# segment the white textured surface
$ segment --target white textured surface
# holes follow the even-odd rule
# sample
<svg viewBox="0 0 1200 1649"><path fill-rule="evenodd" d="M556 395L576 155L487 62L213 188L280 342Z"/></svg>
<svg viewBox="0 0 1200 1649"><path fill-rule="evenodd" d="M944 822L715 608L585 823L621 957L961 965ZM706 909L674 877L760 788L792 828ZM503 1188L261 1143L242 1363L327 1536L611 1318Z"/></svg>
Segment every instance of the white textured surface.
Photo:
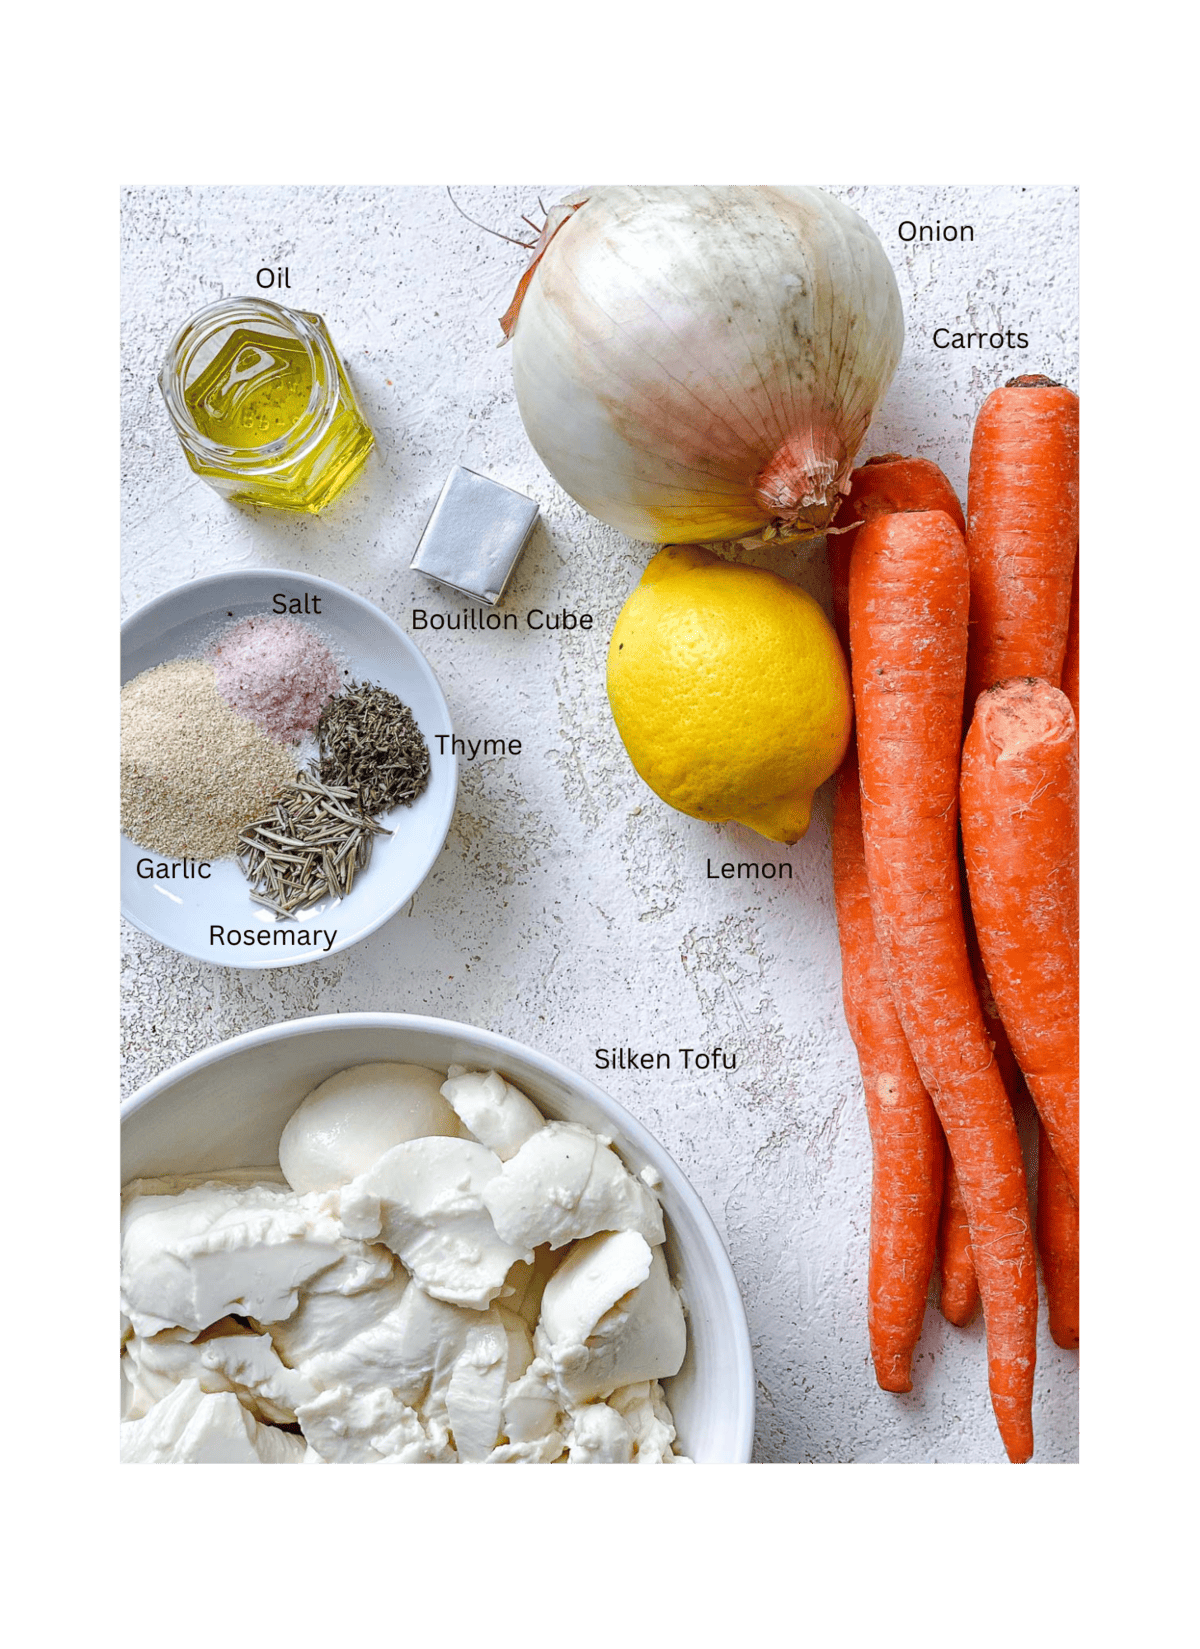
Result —
<svg viewBox="0 0 1200 1649"><path fill-rule="evenodd" d="M1003 1458L987 1399L982 1323L954 1331L930 1306L909 1397L886 1396L874 1385L864 1328L870 1152L857 1067L842 1015L830 867L828 786L804 841L782 850L737 827L713 827L668 811L635 777L610 721L602 678L610 626L651 552L591 520L555 486L524 439L498 328L524 254L463 221L440 188L130 189L123 198L123 598L126 611L187 578L233 566L279 566L321 575L358 590L408 629L411 607L457 612L466 604L408 569L419 532L454 461L527 492L544 512L503 608L592 611L593 632L415 635L440 680L460 735L522 739L521 756L462 763L458 812L440 861L408 908L360 946L330 962L256 975L185 960L129 927L123 931L123 1083L127 1092L196 1049L278 1019L363 1008L425 1012L484 1026L534 1045L591 1075L659 1136L696 1186L724 1236L745 1297L759 1381L759 1461L996 1461ZM860 454L904 450L935 458L964 497L971 422L986 392L1016 372L1044 371L1078 387L1077 196L1067 188L833 187L875 227L897 270L909 331L900 370ZM287 264L291 302L325 315L378 439L364 475L323 518L301 520L233 509L190 473L154 381L172 329L202 304L252 291L257 268ZM1077 1459L1077 1356L1057 1350L1042 1325L1035 1416L1038 1462ZM470 214L510 235L570 185L455 189ZM957 330L1008 327L1029 334L1028 351L935 351L930 334L941 323ZM792 883L706 881L707 859L789 859ZM592 1050L617 1044L672 1054L671 1072L596 1072ZM901 246L900 220L974 224L975 243ZM828 578L820 548L768 559L827 602ZM683 1072L677 1048L736 1051L737 1072Z"/></svg>

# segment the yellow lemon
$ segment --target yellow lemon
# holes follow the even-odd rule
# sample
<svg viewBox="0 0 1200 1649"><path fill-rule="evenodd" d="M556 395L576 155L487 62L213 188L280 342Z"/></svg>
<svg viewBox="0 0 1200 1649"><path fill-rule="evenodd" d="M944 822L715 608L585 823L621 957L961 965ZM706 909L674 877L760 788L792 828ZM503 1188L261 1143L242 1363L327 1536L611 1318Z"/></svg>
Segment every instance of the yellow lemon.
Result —
<svg viewBox="0 0 1200 1649"><path fill-rule="evenodd" d="M837 636L819 605L806 593L772 572L731 563L697 547L668 546L654 557L618 617L608 655L608 693L617 728L637 772L662 800L688 815L712 821L735 820L776 841L795 843L808 829L814 792L838 768L850 738L852 703L847 667Z"/></svg>

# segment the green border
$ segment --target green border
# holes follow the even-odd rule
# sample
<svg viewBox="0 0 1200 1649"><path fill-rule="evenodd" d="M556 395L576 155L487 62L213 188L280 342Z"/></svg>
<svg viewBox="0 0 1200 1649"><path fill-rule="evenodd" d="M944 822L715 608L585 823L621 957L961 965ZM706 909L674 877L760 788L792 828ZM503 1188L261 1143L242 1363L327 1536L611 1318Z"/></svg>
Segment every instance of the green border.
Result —
<svg viewBox="0 0 1200 1649"><path fill-rule="evenodd" d="M1174 1318L1134 1307L1163 1230L1149 1208L1152 1118L1196 1082L1169 1089L1154 1004L1179 1006L1180 940L1159 951L1148 912L1154 862L1178 852L1182 833L1152 832L1128 786L1155 763L1146 735L1158 718L1100 666L1091 674L1086 857L1086 1053L1098 1213L1090 1226L1088 1476L886 1477L719 1469L661 1477L385 1474L378 1479L253 1479L258 1488L111 1473L109 1374L98 1301L110 1301L110 1248L97 1237L109 1219L112 1121L104 1048L112 1036L112 915L88 854L101 796L112 796L110 712L90 689L110 669L112 584L105 517L113 483L102 409L112 369L112 200L117 179L264 176L518 176L554 161L577 176L879 175L1084 176L1097 227L1087 304L1110 348L1128 336L1121 386L1168 323L1134 313L1125 267L1155 210L1131 190L1122 207L1092 130L1079 126L1060 82L1076 66L1075 40L1012 12L991 21L987 40L915 20L905 41L844 15L736 31L728 19L607 12L595 27L554 10L455 19L450 39L404 14L376 26L364 15L247 14L241 27L263 45L222 59L218 16L171 25L161 8L135 7L68 29L68 69L53 87L40 83L16 160L10 216L26 230L34 291L21 316L30 441L10 482L10 619L17 762L64 811L16 887L12 1161L39 1166L14 1236L38 1232L24 1265L54 1279L53 1308L69 1301L68 1345L15 1359L37 1396L12 1438L34 1550L47 1560L42 1620L48 1627L112 1597L125 1632L151 1621L185 1642L231 1627L236 1607L293 1642L367 1630L474 1632L479 1598L497 1593L517 1630L577 1619L584 1636L833 1632L839 1642L863 1642L873 1623L988 1639L1021 1628L1037 1643L1081 1625L1080 1556L1110 1545L1108 1511L1145 1493L1138 1459L1163 1448L1191 1388L1174 1375ZM1139 439L1156 454L1164 418L1145 389L1110 421L1111 383L1099 384L1088 453L1088 660L1160 659L1162 591L1146 567L1175 572L1168 534L1131 555L1146 485L1103 508ZM1132 1157L1141 1168L1128 1200L1115 1198L1116 1171ZM1146 842L1146 887L1115 873ZM1108 1354L1108 1307L1126 1307L1117 1355ZM285 30L298 47L292 74L275 38ZM1139 1152L1126 1121L1146 1114L1146 1146ZM50 372L41 338L64 341ZM1090 1595L1119 1584L1119 1562ZM82 92L61 128L58 107ZM261 52L268 89L251 73Z"/></svg>

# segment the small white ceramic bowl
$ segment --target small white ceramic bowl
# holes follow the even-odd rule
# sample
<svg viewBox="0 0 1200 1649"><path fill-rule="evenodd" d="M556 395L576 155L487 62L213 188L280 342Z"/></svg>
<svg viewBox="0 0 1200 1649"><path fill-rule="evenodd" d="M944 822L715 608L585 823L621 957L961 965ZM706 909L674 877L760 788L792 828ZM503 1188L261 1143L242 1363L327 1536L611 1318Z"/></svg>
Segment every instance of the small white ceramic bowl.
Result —
<svg viewBox="0 0 1200 1649"><path fill-rule="evenodd" d="M122 913L139 928L178 951L202 961L243 968L289 967L341 951L373 932L403 907L425 878L443 846L455 808L458 760L450 753L451 722L445 699L429 665L409 638L375 606L342 587L311 575L275 569L232 570L184 584L138 609L121 624L121 685L146 670L179 657L195 656L222 623L272 611L275 596L320 598L320 612L309 619L341 651L353 680L369 680L390 690L410 707L429 748L431 766L428 787L411 806L394 808L379 820L393 835L375 837L370 863L346 899L322 900L291 919L279 918L252 900L243 871L235 860L212 861L208 878L184 878L181 868L168 880L154 873L170 861L121 836ZM225 932L254 933L254 944L222 942ZM273 938L288 930L296 932L291 943ZM439 750L438 734L446 734L445 751ZM212 927L223 930L214 941Z"/></svg>
<svg viewBox="0 0 1200 1649"><path fill-rule="evenodd" d="M352 1013L289 1021L242 1035L188 1059L143 1087L122 1108L121 1181L157 1174L277 1165L278 1141L289 1115L315 1086L343 1068L376 1061L411 1062L442 1070L452 1063L498 1071L529 1095L548 1118L578 1122L610 1136L626 1165L635 1173L648 1166L659 1174L666 1221L668 1266L687 1307L688 1345L683 1367L664 1387L676 1422L679 1448L698 1463L748 1463L754 1426L754 1380L746 1318L732 1269L714 1225L692 1187L662 1146L633 1118L595 1085L540 1053L491 1032L432 1018L394 1014Z"/></svg>

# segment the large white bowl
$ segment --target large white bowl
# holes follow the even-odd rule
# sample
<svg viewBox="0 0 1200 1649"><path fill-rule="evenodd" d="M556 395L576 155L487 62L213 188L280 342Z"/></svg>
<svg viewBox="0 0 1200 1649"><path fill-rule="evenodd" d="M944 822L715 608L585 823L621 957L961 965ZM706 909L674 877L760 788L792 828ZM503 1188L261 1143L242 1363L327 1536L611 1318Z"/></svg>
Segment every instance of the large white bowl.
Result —
<svg viewBox="0 0 1200 1649"><path fill-rule="evenodd" d="M171 862L121 836L121 912L142 930L184 954L217 965L247 968L291 966L321 959L360 941L397 913L422 883L443 847L455 809L458 759L439 745L438 734L452 735L449 711L433 672L419 650L391 619L362 597L322 578L279 569L234 569L183 584L128 615L121 628L121 682L174 658L194 656L223 623L271 612L276 592L289 599L315 595L323 604L315 623L343 654L353 679L371 681L395 693L412 711L430 751L430 779L424 792L410 805L393 808L380 819L392 835L375 838L371 860L346 899L323 900L292 918L280 919L252 899L244 874L234 859L213 861L207 879L139 877L138 865L154 868ZM267 936L252 946L210 943L211 925ZM273 931L305 932L306 945L270 943ZM330 930L337 938L325 948Z"/></svg>
<svg viewBox="0 0 1200 1649"><path fill-rule="evenodd" d="M148 1175L276 1165L279 1137L290 1114L311 1089L342 1068L377 1061L403 1061L443 1069L451 1063L495 1069L528 1094L549 1118L577 1122L608 1135L632 1172L650 1166L661 1176L669 1269L681 1292L688 1312L688 1348L682 1370L665 1384L682 1451L701 1463L746 1463L750 1459L754 1421L754 1380L746 1318L732 1269L711 1219L677 1165L641 1125L595 1085L538 1052L490 1032L433 1018L395 1014L351 1013L290 1021L242 1035L190 1058L143 1087L122 1106L122 1182Z"/></svg>

